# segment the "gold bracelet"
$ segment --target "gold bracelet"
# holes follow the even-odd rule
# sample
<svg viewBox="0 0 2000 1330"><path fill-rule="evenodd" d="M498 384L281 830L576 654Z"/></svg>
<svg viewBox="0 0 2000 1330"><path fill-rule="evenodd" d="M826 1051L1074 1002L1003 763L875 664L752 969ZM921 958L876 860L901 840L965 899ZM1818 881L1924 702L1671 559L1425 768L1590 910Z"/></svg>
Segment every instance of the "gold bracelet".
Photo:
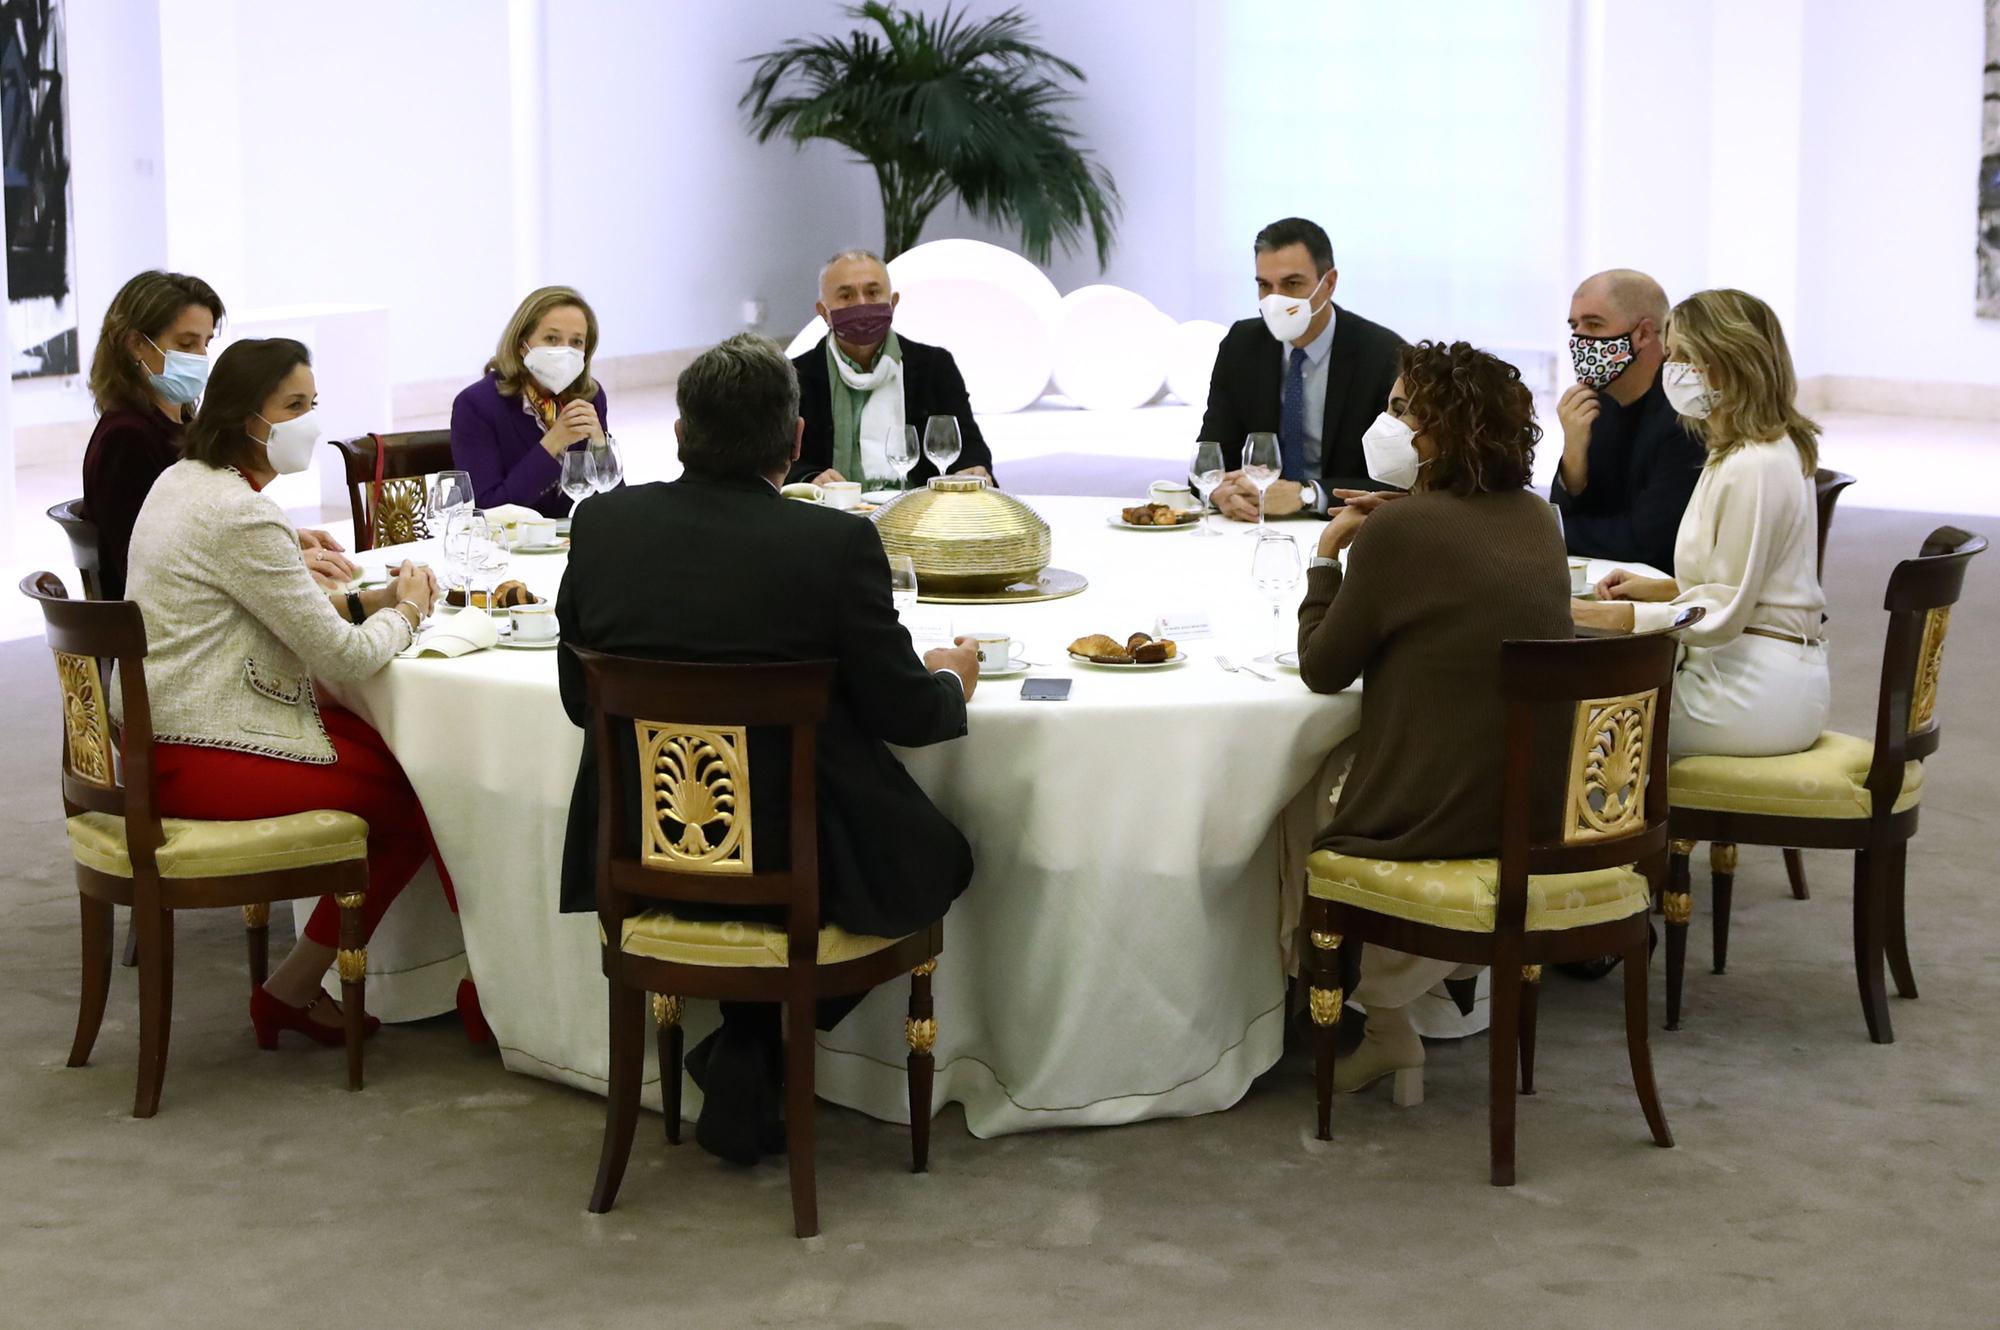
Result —
<svg viewBox="0 0 2000 1330"><path fill-rule="evenodd" d="M413 635L417 632L423 616L420 607L414 602L405 598L398 601L395 607L399 612L403 606L408 606L414 614L405 618Z"/></svg>

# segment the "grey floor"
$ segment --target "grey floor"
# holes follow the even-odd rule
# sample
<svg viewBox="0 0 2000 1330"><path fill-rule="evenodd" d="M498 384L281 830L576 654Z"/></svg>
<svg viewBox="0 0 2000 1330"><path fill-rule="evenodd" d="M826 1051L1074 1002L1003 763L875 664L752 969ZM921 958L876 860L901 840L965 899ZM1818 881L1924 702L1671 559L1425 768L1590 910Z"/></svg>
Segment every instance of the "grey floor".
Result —
<svg viewBox="0 0 2000 1330"><path fill-rule="evenodd" d="M783 1167L733 1171L688 1145L669 1152L648 1114L617 1210L586 1214L601 1124L601 1101L506 1073L444 1021L386 1031L370 1046L368 1090L346 1094L335 1051L257 1053L249 1033L239 924L223 913L182 921L172 1062L160 1117L129 1119L136 1045L134 972L120 970L93 1065L63 1067L77 998L76 911L54 789L56 717L47 652L33 640L0 646L0 826L0 1327L121 1326L1129 1325L1992 1326L2000 1287L2000 1117L2000 929L1994 895L2000 555L1984 556L1953 624L1942 704L1947 727L1911 860L1911 945L1923 999L1892 1003L1898 1043L1869 1045L1852 985L1847 867L1836 855L1809 855L1815 898L1790 900L1776 851L1743 850L1729 975L1692 967L1687 1027L1655 1038L1656 1063L1678 1148L1653 1149L1628 1084L1615 985L1550 979L1542 1003L1540 1090L1520 1111L1520 1186L1500 1192L1485 1185L1485 1039L1432 1047L1426 1104L1396 1111L1383 1091L1338 1104L1333 1142L1312 1140L1309 1068L1289 1056L1232 1111L1199 1119L974 1141L954 1111L938 1120L930 1175L908 1175L903 1132L844 1111L821 1108L821 1239L791 1239ZM1893 561L1912 553L1933 519L1851 508L1836 523L1828 579L1834 597L1836 725L1868 733L1882 636L1881 591ZM1705 904L1698 903L1693 950L1706 953Z"/></svg>

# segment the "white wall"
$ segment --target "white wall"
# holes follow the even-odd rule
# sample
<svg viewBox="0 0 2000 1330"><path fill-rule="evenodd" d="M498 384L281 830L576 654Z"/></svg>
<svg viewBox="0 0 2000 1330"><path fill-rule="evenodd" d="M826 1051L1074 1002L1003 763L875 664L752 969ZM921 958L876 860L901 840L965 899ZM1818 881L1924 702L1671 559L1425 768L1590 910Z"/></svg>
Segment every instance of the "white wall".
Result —
<svg viewBox="0 0 2000 1330"><path fill-rule="evenodd" d="M1812 373L2000 385L2000 322L1974 316L1975 225L1985 33L1980 0L1928 0L1921 5L1885 6L1862 0L1811 0L1805 20L1805 145L1802 183L1800 356Z"/></svg>

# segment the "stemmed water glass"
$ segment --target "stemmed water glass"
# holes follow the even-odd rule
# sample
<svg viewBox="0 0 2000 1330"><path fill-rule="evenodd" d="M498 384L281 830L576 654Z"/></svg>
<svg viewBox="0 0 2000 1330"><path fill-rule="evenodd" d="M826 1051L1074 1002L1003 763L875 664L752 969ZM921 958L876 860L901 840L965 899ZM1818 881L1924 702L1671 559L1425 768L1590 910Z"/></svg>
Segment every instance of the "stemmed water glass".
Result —
<svg viewBox="0 0 2000 1330"><path fill-rule="evenodd" d="M1280 616L1285 597L1298 583L1302 575L1302 562L1297 542L1287 533L1261 529L1256 534L1251 573L1253 584L1270 600L1272 612L1272 646L1268 658L1274 661L1281 647Z"/></svg>
<svg viewBox="0 0 2000 1330"><path fill-rule="evenodd" d="M1212 495L1225 473L1220 443L1208 441L1198 442L1190 467L1190 478L1203 506L1198 532L1199 536L1214 536L1219 535L1207 519L1212 507Z"/></svg>
<svg viewBox="0 0 2000 1330"><path fill-rule="evenodd" d="M924 453L932 462L939 476L948 475L950 467L959 459L962 450L959 423L953 415L932 415L926 422L923 440Z"/></svg>
<svg viewBox="0 0 2000 1330"><path fill-rule="evenodd" d="M912 556L899 554L889 556L892 602L899 616L915 607L918 597L918 584L916 571Z"/></svg>
<svg viewBox="0 0 2000 1330"><path fill-rule="evenodd" d="M894 432L885 441L885 449L888 462L898 475L897 489L907 491L909 487L909 477L923 454L916 426L905 426L902 430Z"/></svg>
<svg viewBox="0 0 2000 1330"><path fill-rule="evenodd" d="M1258 523L1261 528L1265 522L1265 496L1270 487L1281 475L1281 452L1278 437L1275 433L1255 432L1246 435L1242 459L1242 473L1257 490L1259 495Z"/></svg>
<svg viewBox="0 0 2000 1330"><path fill-rule="evenodd" d="M606 434L603 446L592 446L588 449L593 467L592 481L596 492L607 492L617 487L622 481L622 463L616 448L615 440Z"/></svg>
<svg viewBox="0 0 2000 1330"><path fill-rule="evenodd" d="M559 487L564 494L571 499L573 505L596 491L596 465L588 449L579 448L566 451L562 454Z"/></svg>
<svg viewBox="0 0 2000 1330"><path fill-rule="evenodd" d="M428 503L431 533L440 538L444 535L450 515L458 511L472 509L474 502L474 491L470 474L462 470L446 470L437 473L428 496Z"/></svg>
<svg viewBox="0 0 2000 1330"><path fill-rule="evenodd" d="M472 592L481 572L487 569L498 557L497 547L492 529L483 513L470 509L457 509L447 516L443 542L448 577L465 590L467 607L472 604Z"/></svg>

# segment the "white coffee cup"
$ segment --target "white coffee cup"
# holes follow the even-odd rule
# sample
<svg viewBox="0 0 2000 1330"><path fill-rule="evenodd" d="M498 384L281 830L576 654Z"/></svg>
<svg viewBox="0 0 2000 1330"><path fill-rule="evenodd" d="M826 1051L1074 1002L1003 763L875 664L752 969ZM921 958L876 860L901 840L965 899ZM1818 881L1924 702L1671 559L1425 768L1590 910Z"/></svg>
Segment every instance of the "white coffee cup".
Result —
<svg viewBox="0 0 2000 1330"><path fill-rule="evenodd" d="M538 548L553 545L557 540L557 525L553 519L539 518L530 520L525 519L516 524L516 546L526 548Z"/></svg>
<svg viewBox="0 0 2000 1330"><path fill-rule="evenodd" d="M970 633L975 642L979 664L982 671L1006 670L1022 653L1022 644L1005 633Z"/></svg>
<svg viewBox="0 0 2000 1330"><path fill-rule="evenodd" d="M512 634L515 640L523 642L543 642L555 640L558 635L558 626L553 605L546 601L513 607L509 612L512 624Z"/></svg>
<svg viewBox="0 0 2000 1330"><path fill-rule="evenodd" d="M823 502L826 506L838 509L849 510L859 506L861 501L862 487L858 482L846 481L833 481L821 486Z"/></svg>
<svg viewBox="0 0 2000 1330"><path fill-rule="evenodd" d="M1148 493L1149 501L1182 511L1191 511L1200 505L1187 483L1164 480L1156 480L1150 484Z"/></svg>
<svg viewBox="0 0 2000 1330"><path fill-rule="evenodd" d="M1592 583L1590 577L1590 562L1587 558L1573 557L1568 559L1570 589L1572 596L1581 596L1591 591Z"/></svg>

